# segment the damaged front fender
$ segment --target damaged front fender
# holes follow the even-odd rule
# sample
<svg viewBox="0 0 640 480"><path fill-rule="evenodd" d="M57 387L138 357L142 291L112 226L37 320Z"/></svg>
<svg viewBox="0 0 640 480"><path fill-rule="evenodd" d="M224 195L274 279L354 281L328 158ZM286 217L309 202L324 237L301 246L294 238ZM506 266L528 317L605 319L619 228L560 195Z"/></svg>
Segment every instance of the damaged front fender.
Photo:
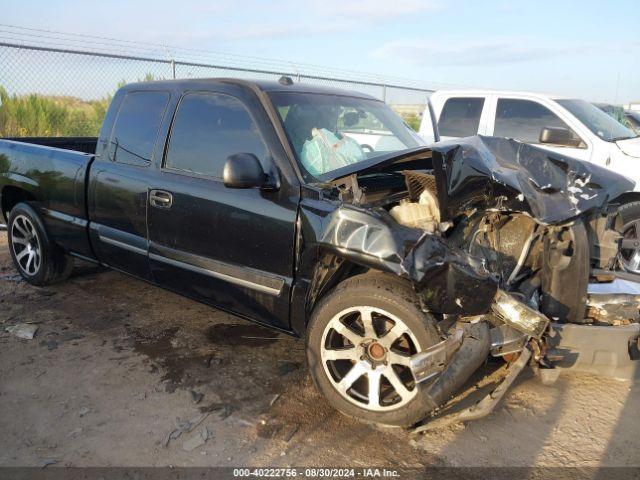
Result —
<svg viewBox="0 0 640 480"><path fill-rule="evenodd" d="M463 251L447 245L440 237L398 224L384 209L365 209L345 204L332 211L322 223L326 226L317 242L322 249L332 251L357 264L398 275L411 281L420 295L421 300L427 310L441 314L478 315L488 312L497 289L497 281L486 268L481 260Z"/></svg>

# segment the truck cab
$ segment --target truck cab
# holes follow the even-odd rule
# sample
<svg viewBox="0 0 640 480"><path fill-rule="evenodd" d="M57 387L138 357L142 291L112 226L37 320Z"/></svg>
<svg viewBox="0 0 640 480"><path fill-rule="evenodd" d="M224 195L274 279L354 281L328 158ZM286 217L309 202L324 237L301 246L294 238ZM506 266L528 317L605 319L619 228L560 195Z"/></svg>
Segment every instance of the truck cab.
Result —
<svg viewBox="0 0 640 480"><path fill-rule="evenodd" d="M479 90L439 90L430 97L431 112L427 107L422 119L420 134L428 142L435 142L435 120L441 140L450 140L477 134L481 135L512 138L554 152L599 165L629 178L636 183L634 192L628 194L621 212L625 226L624 230L626 242L622 253L623 265L629 272L640 273L640 140L638 134L618 122L592 104L580 99L530 92Z"/></svg>
<svg viewBox="0 0 640 480"><path fill-rule="evenodd" d="M382 424L411 427L450 400L491 355L510 362L509 373L480 410L485 416L531 359L538 368L549 368L548 347L563 349L565 344L553 344L552 320L582 327L582 337L593 338L593 321L608 322L617 340L608 364L636 368L627 348L640 337L640 313L637 299L628 295L593 298L588 291L590 279L613 284L618 277L610 272L618 258L619 237L614 200L634 186L631 181L603 168L512 140L479 136L430 147L383 101L355 92L296 84L284 77L280 82L254 82L235 79L190 79L125 85L114 96L98 139L0 140L0 205L8 226L7 240L15 268L26 281L39 287L68 279L76 257L100 264L250 320L306 338L307 361L315 383L331 404L347 415ZM606 309L622 302L627 308Z"/></svg>

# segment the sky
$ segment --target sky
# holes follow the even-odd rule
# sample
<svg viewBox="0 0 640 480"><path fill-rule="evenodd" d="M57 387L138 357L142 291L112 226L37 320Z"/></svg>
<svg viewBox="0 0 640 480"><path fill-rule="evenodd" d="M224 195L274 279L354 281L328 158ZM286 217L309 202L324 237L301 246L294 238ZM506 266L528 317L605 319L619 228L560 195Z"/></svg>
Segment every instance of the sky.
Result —
<svg viewBox="0 0 640 480"><path fill-rule="evenodd" d="M182 0L178 2L159 0L123 1L32 0L28 1L0 0L1 24L101 36L240 55L352 70L411 79L427 86L442 86L529 90L581 97L588 100L618 103L640 100L640 0L584 1L434 0L256 0L226 1Z"/></svg>

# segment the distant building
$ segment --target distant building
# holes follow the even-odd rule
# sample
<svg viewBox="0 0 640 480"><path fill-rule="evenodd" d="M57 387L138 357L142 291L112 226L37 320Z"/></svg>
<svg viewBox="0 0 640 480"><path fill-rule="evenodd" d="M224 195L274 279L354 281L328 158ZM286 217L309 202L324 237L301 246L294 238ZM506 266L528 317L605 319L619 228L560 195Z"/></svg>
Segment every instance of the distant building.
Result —
<svg viewBox="0 0 640 480"><path fill-rule="evenodd" d="M624 106L625 109L630 110L636 111L640 111L640 100L636 100L638 101L633 101L625 105Z"/></svg>

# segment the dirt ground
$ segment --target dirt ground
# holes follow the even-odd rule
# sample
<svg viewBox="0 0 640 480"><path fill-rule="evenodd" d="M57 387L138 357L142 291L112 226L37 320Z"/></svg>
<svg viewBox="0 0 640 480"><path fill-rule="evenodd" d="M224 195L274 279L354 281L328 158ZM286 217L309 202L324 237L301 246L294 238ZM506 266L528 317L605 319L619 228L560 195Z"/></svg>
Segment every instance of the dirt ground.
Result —
<svg viewBox="0 0 640 480"><path fill-rule="evenodd" d="M10 262L5 232L0 232L0 466L34 466L52 464L59 466L398 466L640 466L640 389L637 384L575 374L563 374L554 386L544 386L531 374L522 377L492 416L463 426L455 426L417 436L405 431L379 429L344 417L332 410L316 391L305 368L302 342L116 273L81 264L68 282L39 290L21 281ZM34 340L20 340L4 329L21 322L33 322L39 327Z"/></svg>

